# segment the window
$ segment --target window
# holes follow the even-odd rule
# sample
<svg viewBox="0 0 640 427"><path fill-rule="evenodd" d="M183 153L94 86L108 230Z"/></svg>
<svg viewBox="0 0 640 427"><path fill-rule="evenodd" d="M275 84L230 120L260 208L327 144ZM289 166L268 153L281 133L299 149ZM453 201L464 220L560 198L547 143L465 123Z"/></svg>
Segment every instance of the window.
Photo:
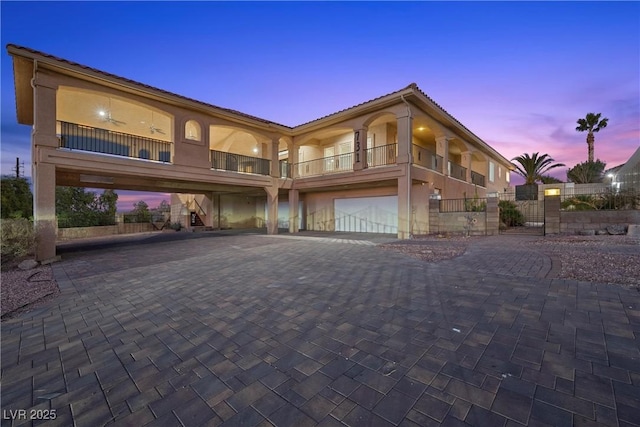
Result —
<svg viewBox="0 0 640 427"><path fill-rule="evenodd" d="M193 140L197 141L201 141L201 129L200 125L197 121L193 120L188 120L185 125L185 139Z"/></svg>
<svg viewBox="0 0 640 427"><path fill-rule="evenodd" d="M505 171L505 176L507 184L508 183L510 182L510 173L509 171Z"/></svg>
<svg viewBox="0 0 640 427"><path fill-rule="evenodd" d="M502 167L500 166L498 166L498 176L500 180L502 177Z"/></svg>
<svg viewBox="0 0 640 427"><path fill-rule="evenodd" d="M489 162L489 180L490 182L494 182L495 180L495 163L491 162Z"/></svg>

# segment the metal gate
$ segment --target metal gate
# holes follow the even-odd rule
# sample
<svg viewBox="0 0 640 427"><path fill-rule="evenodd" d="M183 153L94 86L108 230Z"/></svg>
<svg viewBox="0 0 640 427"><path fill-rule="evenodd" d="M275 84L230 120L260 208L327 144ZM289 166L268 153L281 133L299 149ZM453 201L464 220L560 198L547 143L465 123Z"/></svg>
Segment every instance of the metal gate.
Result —
<svg viewBox="0 0 640 427"><path fill-rule="evenodd" d="M509 234L521 234L544 235L545 218L544 207L544 199L540 200L500 200L499 205L500 215L500 233Z"/></svg>

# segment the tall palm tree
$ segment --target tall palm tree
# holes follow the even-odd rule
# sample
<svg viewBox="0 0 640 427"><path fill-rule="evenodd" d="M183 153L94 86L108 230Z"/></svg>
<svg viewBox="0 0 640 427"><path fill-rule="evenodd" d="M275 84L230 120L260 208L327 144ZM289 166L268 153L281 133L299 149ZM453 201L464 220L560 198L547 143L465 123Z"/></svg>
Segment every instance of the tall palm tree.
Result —
<svg viewBox="0 0 640 427"><path fill-rule="evenodd" d="M589 162L594 162L594 144L595 140L594 133L596 133L607 126L608 122L608 118L604 118L600 119L602 113L588 113L584 119L582 118L577 120L578 125L575 130L581 132L587 131L588 157Z"/></svg>
<svg viewBox="0 0 640 427"><path fill-rule="evenodd" d="M515 172L524 177L525 179L525 184L533 184L537 181L541 181L544 174L550 170L559 167L564 167L565 165L561 163L553 163L556 161L547 154L540 155L537 152L530 155L526 153L511 159L517 163Z"/></svg>

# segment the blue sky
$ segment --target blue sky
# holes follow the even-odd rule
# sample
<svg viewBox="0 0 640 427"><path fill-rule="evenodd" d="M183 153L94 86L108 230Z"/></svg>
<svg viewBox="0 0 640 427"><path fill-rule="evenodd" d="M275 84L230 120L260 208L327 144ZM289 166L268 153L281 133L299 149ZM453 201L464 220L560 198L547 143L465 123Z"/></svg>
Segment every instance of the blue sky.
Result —
<svg viewBox="0 0 640 427"><path fill-rule="evenodd" d="M9 43L25 46L166 90L289 125L297 125L396 90L414 82L445 109L507 158L534 152L546 153L570 167L587 159L586 135L575 131L576 120L590 112L600 112L609 119L609 126L596 135L595 155L611 167L626 161L640 144L640 2L282 2L278 3L218 2L1 2L2 73L1 79L1 174L10 174L19 155L30 175L30 128L16 123L11 60L4 47ZM121 193L121 206L145 197L153 207L158 197ZM565 168L556 170L555 176L565 178Z"/></svg>

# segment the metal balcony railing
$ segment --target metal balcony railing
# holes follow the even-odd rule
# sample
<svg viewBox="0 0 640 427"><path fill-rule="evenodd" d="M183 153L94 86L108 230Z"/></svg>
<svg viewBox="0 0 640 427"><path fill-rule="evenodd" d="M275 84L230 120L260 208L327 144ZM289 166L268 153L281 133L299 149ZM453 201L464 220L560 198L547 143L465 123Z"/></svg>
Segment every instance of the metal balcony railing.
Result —
<svg viewBox="0 0 640 427"><path fill-rule="evenodd" d="M478 185L484 187L485 187L485 176L481 174L474 171L471 171L471 178L472 184Z"/></svg>
<svg viewBox="0 0 640 427"><path fill-rule="evenodd" d="M78 150L112 155L138 159L142 159L170 163L171 161L172 143L124 133L67 122L59 121L60 129L59 147L72 150Z"/></svg>
<svg viewBox="0 0 640 427"><path fill-rule="evenodd" d="M270 175L270 160L230 153L214 150L210 150L211 162L212 169L246 173L264 175Z"/></svg>
<svg viewBox="0 0 640 427"><path fill-rule="evenodd" d="M456 163L449 161L448 164L448 169L449 175L450 177L466 181L466 175L467 169L464 167Z"/></svg>
<svg viewBox="0 0 640 427"><path fill-rule="evenodd" d="M367 165L369 167L383 166L396 163L397 151L397 143L382 146L370 148L366 149Z"/></svg>
<svg viewBox="0 0 640 427"><path fill-rule="evenodd" d="M413 163L417 165L422 166L435 171L442 173L443 157L438 155L427 149L418 145L412 144L412 153Z"/></svg>
<svg viewBox="0 0 640 427"><path fill-rule="evenodd" d="M294 167L298 177L302 177L327 174L345 172L353 170L353 153L347 153L308 161L297 163Z"/></svg>

